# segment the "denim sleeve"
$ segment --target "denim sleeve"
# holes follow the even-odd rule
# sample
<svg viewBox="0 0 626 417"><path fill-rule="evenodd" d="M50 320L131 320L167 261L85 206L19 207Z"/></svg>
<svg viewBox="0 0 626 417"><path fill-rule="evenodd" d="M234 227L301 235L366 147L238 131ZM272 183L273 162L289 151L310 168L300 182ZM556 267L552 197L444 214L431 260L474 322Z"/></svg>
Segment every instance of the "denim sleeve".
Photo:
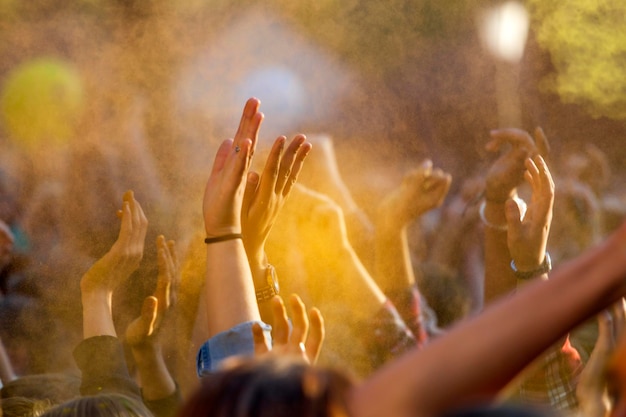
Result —
<svg viewBox="0 0 626 417"><path fill-rule="evenodd" d="M249 321L237 325L226 331L220 333L214 336L204 343L200 348L197 357L197 373L201 377L216 371L224 360L230 357L239 355L250 356L254 355L254 345L252 333L252 326L255 321ZM262 322L258 322L263 329L267 341L271 346L271 326Z"/></svg>

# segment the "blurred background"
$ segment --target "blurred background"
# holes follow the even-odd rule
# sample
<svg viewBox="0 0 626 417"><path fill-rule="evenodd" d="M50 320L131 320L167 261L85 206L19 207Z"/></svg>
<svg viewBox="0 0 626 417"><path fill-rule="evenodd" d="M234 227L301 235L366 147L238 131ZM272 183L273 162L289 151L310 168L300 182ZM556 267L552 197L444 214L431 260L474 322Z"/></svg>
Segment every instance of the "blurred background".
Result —
<svg viewBox="0 0 626 417"><path fill-rule="evenodd" d="M204 176L216 142L233 134L244 99L253 95L261 99L264 114L263 140L296 132L329 134L346 164L356 158L365 169L345 170L346 181L355 183L370 175L375 183L378 170L403 169L428 156L457 178L471 175L486 160L483 147L490 129L511 125L529 130L541 125L551 141L554 156L587 143L596 144L618 168L626 150L621 144L625 130L626 100L623 72L626 58L626 30L622 24L626 8L622 1L577 0L569 2L529 0L525 2L482 0L301 0L230 1L216 0L40 0L36 1L0 0L0 85L1 103L0 140L5 167L15 165L17 159L32 161L33 182L65 172L67 149L91 144L106 145L125 159L136 154L156 173L152 181L178 193L197 175ZM37 188L35 183L24 185L26 194Z"/></svg>

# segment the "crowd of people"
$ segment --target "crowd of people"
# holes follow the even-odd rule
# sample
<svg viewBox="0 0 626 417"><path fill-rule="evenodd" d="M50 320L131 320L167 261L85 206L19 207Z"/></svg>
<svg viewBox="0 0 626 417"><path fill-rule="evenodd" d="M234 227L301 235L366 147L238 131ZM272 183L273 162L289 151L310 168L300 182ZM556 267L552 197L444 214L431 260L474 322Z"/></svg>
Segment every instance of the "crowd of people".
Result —
<svg viewBox="0 0 626 417"><path fill-rule="evenodd" d="M361 208L341 176L342 167L329 136L278 137L268 151L257 145L263 117L258 98L247 100L234 138L222 141L208 170L201 205L202 227L175 239L154 228L167 227L166 211L139 197L145 190L124 191L116 209L106 198L124 186L122 172L112 179L97 160L81 159L100 181L103 186L90 192L68 189L62 195L78 203L70 227L61 224L61 192L50 186L24 211L14 192L15 171L3 179L0 231L0 337L1 408L5 416L127 416L131 417L262 416L585 416L626 415L623 392L626 388L626 338L621 335L626 319L626 230L618 198L609 196L610 170L601 152L593 147L554 161L545 132L505 128L492 131L485 148L495 156L488 169L466 180L451 193L452 176L424 159L381 199ZM101 244L78 249L93 233L102 233ZM97 213L97 227L86 228L80 215Z"/></svg>

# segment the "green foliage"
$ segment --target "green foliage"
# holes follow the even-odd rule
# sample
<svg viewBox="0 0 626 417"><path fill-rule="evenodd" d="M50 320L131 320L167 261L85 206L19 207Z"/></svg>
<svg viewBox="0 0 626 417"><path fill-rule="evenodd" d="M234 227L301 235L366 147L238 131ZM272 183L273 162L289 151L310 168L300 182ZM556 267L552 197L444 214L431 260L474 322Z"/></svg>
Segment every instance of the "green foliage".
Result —
<svg viewBox="0 0 626 417"><path fill-rule="evenodd" d="M616 119L626 118L626 78L624 73L626 66L626 2L622 0L527 0L534 20L538 43L549 52L556 72L543 80L543 87L557 93L564 102L584 105L594 117L604 116Z"/></svg>

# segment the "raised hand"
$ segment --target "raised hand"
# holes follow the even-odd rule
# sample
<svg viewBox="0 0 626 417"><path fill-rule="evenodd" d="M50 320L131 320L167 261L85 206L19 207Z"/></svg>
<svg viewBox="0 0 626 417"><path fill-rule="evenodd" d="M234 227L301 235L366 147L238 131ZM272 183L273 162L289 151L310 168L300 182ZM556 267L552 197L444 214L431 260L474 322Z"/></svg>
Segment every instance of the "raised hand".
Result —
<svg viewBox="0 0 626 417"><path fill-rule="evenodd" d="M126 341L133 349L144 347L149 344L155 344L164 319L169 309L175 304L178 285L180 278L178 262L174 240L167 241L163 235L157 237L157 251L158 273L157 285L154 294L145 299L142 308L140 317L136 318L127 328L126 333Z"/></svg>
<svg viewBox="0 0 626 417"><path fill-rule="evenodd" d="M320 311L316 308L312 308L307 316L305 305L297 295L292 294L289 299L289 304L292 315L292 325L291 332L285 306L280 296L275 296L271 303L274 317L274 323L272 333L273 344L271 349L267 344L262 328L257 322L252 327L256 356L266 354L295 356L300 357L308 363L314 364L318 358L325 335L324 322Z"/></svg>
<svg viewBox="0 0 626 417"><path fill-rule="evenodd" d="M514 128L507 128L491 131L491 139L484 147L490 152L501 152L500 157L496 160L487 173L485 197L488 201L503 203L509 198L515 196L515 188L522 183L525 169L524 161L535 154L548 155L549 147L547 139L541 128L535 129L535 140L525 131ZM506 146L510 146L508 150L504 150Z"/></svg>
<svg viewBox="0 0 626 417"><path fill-rule="evenodd" d="M296 135L285 151L286 138L282 136L276 140L271 150L261 176L254 172L249 172L245 191L241 219L244 245L250 260L261 260L264 256L264 245L278 214L296 181L301 170L305 159L311 150L311 144L307 142L305 135Z"/></svg>
<svg viewBox="0 0 626 417"><path fill-rule="evenodd" d="M426 159L418 168L406 174L402 182L401 186L388 195L379 206L379 214L377 224L384 223L391 221L400 226L404 226L430 210L438 207L442 204L448 192L451 181L451 176L440 169L433 169L432 161Z"/></svg>
<svg viewBox="0 0 626 417"><path fill-rule="evenodd" d="M554 199L554 184L546 163L540 155L535 155L532 159L528 158L525 162L526 171L524 176L532 189L532 196L523 219L518 206L514 201L507 201L505 209L508 227L507 240L510 254L515 263L518 270L523 271L531 271L536 269L544 260L549 232L552 218L552 211Z"/></svg>
<svg viewBox="0 0 626 417"><path fill-rule="evenodd" d="M206 233L208 237L215 237L235 233L241 233L241 207L245 186L245 180L257 142L259 128L264 115L258 110L260 103L258 99L252 98L246 102L237 132L234 138L224 141L218 149L210 176L205 189L203 201L203 213Z"/></svg>
<svg viewBox="0 0 626 417"><path fill-rule="evenodd" d="M132 274L139 266L143 256L145 238L147 231L148 221L139 203L135 199L132 191L127 191L123 196L122 209L116 213L121 220L120 232L116 241L108 252L91 267L81 280L81 288L82 292L101 291L111 294L115 288Z"/></svg>

